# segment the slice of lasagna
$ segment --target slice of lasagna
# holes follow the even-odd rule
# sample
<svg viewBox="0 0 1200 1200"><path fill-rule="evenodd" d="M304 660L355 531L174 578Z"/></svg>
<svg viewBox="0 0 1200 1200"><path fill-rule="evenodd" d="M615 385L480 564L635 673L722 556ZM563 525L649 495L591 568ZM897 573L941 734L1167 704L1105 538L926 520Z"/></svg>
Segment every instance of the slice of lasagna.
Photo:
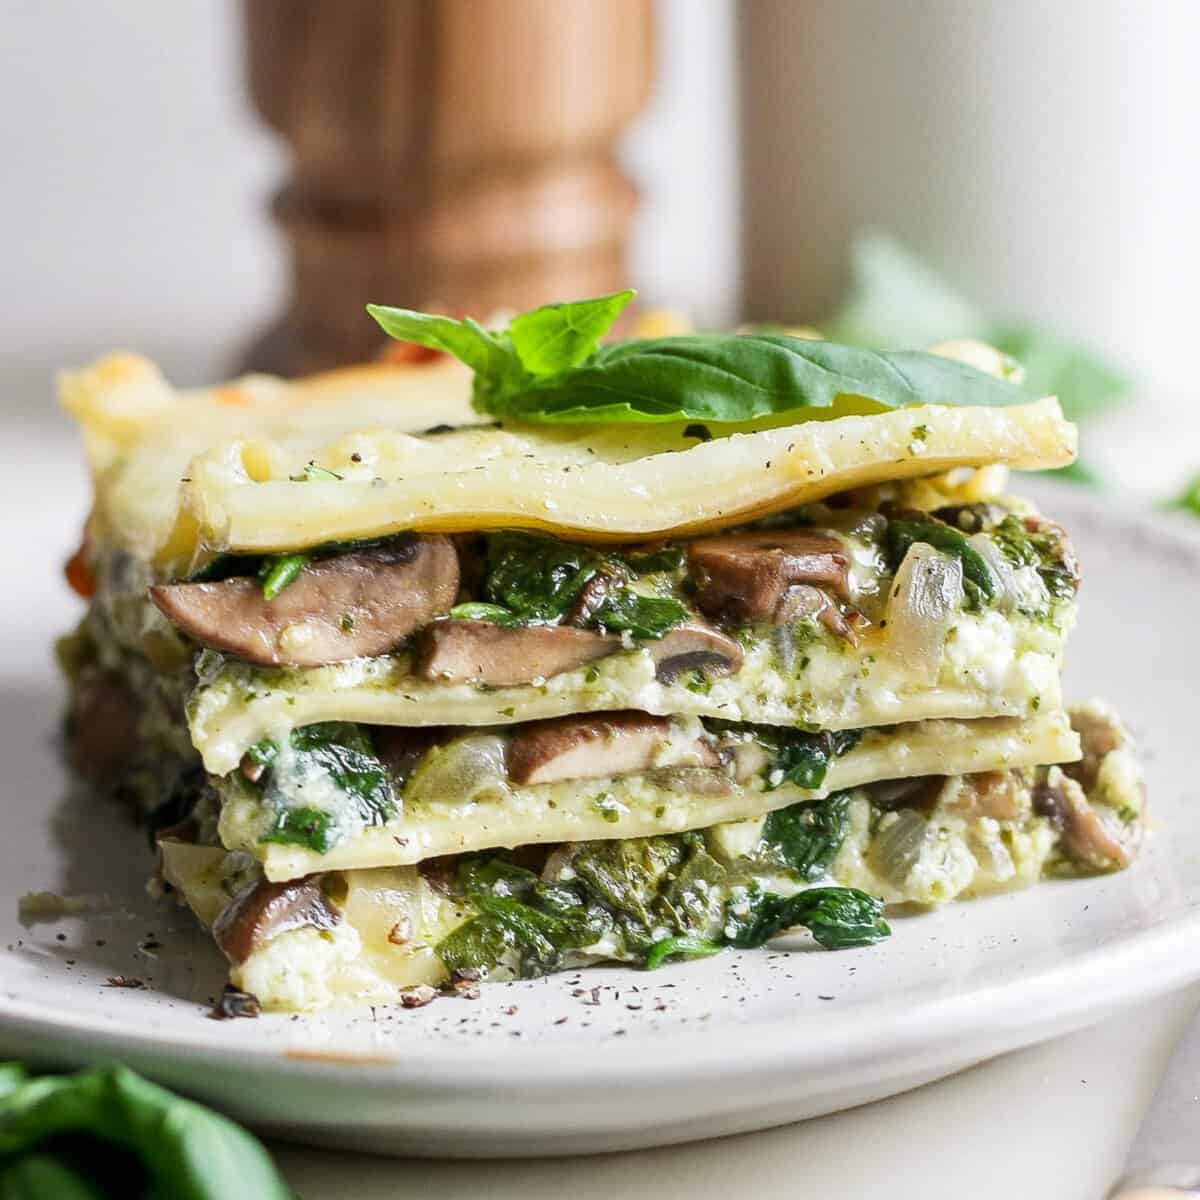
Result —
<svg viewBox="0 0 1200 1200"><path fill-rule="evenodd" d="M883 355L785 337L689 337L596 345L618 297L524 313L504 331L392 309L376 314L391 332L454 354L421 366L359 368L292 384L258 377L198 393L177 393L144 360L117 356L63 378L64 401L83 426L96 502L69 576L90 606L59 652L72 686L68 733L77 769L132 803L160 846L159 881L211 925L237 985L283 1010L389 998L474 973L521 977L604 959L655 966L804 928L824 947L864 946L886 935L885 903L932 904L1033 882L1049 871L1111 870L1128 864L1141 834L1142 789L1125 729L1102 705L1064 712L1058 677L1080 572L1065 530L1005 489L1007 467L1061 467L1074 457L1074 432L1053 400L1029 401L1013 382L940 355Z"/></svg>

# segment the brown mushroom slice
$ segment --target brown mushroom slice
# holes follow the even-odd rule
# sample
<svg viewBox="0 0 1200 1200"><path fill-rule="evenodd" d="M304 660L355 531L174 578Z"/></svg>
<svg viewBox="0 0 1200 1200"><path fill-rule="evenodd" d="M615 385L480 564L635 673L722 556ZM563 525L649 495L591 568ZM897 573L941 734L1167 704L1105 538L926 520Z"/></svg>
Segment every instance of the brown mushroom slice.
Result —
<svg viewBox="0 0 1200 1200"><path fill-rule="evenodd" d="M1082 864L1101 871L1114 871L1129 866L1141 840L1142 829L1141 822L1122 823L1115 813L1101 812L1090 804L1082 786L1055 765L1049 770L1045 780L1034 789L1033 804L1037 813L1048 818L1061 833L1063 849L1069 857Z"/></svg>
<svg viewBox="0 0 1200 1200"><path fill-rule="evenodd" d="M829 588L843 599L849 599L849 558L842 542L831 534L808 529L770 531L752 531L697 539L688 546L689 571L697 586L696 604L705 615L735 624L773 621L786 592L797 583Z"/></svg>
<svg viewBox="0 0 1200 1200"><path fill-rule="evenodd" d="M201 643L258 665L312 667L359 657L380 655L394 649L411 633L449 610L455 601L459 582L458 560L452 542L441 534L397 539L310 563L274 600L265 599L261 583L255 578L235 578L214 582L161 585L150 588L150 598L175 626Z"/></svg>
<svg viewBox="0 0 1200 1200"><path fill-rule="evenodd" d="M67 738L72 765L83 776L99 786L105 786L115 782L124 768L131 762L138 748L138 702L130 689L115 676L89 672L81 677L71 703Z"/></svg>
<svg viewBox="0 0 1200 1200"><path fill-rule="evenodd" d="M330 930L342 919L321 890L319 874L288 881L275 883L264 881L248 886L218 916L212 928L215 940L230 961L236 964L244 962L260 945L285 932L307 926L323 930Z"/></svg>
<svg viewBox="0 0 1200 1200"><path fill-rule="evenodd" d="M728 795L733 792L734 783L729 774L718 766L696 766L675 765L654 769L647 773L647 781L664 790L696 797L714 798Z"/></svg>
<svg viewBox="0 0 1200 1200"><path fill-rule="evenodd" d="M524 726L508 747L507 763L509 778L517 784L532 785L566 780L613 777L646 771L653 767L660 749L670 738L670 721L666 718L633 711L574 715L534 722ZM703 767L717 767L720 761L715 751L703 741L695 740L691 764Z"/></svg>
<svg viewBox="0 0 1200 1200"><path fill-rule="evenodd" d="M430 750L445 744L460 734L461 730L452 726L373 726L371 730L372 741L376 754L387 768L394 783L400 787L405 783Z"/></svg>
<svg viewBox="0 0 1200 1200"><path fill-rule="evenodd" d="M852 608L845 614L829 595L820 588L809 584L800 584L786 588L771 617L773 623L782 627L806 618L819 620L829 632L853 645L858 645L858 628L869 623L864 614Z"/></svg>
<svg viewBox="0 0 1200 1200"><path fill-rule="evenodd" d="M1098 703L1074 706L1069 711L1070 725L1080 737L1082 756L1081 761L1063 766L1067 775L1079 782L1086 794L1096 785L1104 759L1127 744L1130 739L1127 731L1115 713Z"/></svg>
<svg viewBox="0 0 1200 1200"><path fill-rule="evenodd" d="M620 637L564 626L535 625L507 627L487 621L454 619L435 622L425 630L418 654L418 672L428 680L455 683L471 682L497 686L520 685L573 670L619 651L622 645Z"/></svg>
<svg viewBox="0 0 1200 1200"><path fill-rule="evenodd" d="M1023 800L1022 777L1015 771L989 771L959 777L955 788L946 800L946 808L968 819L989 818L999 821L1017 821L1025 811Z"/></svg>
<svg viewBox="0 0 1200 1200"><path fill-rule="evenodd" d="M644 641L641 648L647 649L656 665L656 677L661 683L673 684L684 672L698 670L710 677L733 673L740 669L744 659L742 648L736 640L702 621L692 620L671 629L661 639Z"/></svg>

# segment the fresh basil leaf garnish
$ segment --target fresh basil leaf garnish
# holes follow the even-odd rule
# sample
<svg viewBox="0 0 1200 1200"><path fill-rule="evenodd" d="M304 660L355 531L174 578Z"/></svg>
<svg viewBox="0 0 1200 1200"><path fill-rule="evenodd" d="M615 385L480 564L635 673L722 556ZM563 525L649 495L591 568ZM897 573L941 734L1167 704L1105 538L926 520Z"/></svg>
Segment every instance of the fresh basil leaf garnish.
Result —
<svg viewBox="0 0 1200 1200"><path fill-rule="evenodd" d="M529 422L590 423L677 421L732 423L816 409L863 412L916 404L1017 404L1028 398L1021 388L956 361L918 352L881 352L830 342L811 341L778 334L713 334L630 340L599 347L598 341L633 294L621 294L540 308L516 317L505 331L486 331L475 322L371 305L367 309L389 335L452 353L475 371L473 402L477 410L498 418Z"/></svg>
<svg viewBox="0 0 1200 1200"><path fill-rule="evenodd" d="M1014 384L993 377L957 361L919 352L882 352L779 335L712 334L629 341L604 347L574 370L549 379L531 381L526 390L507 398L505 410L495 414L533 422L643 422L692 420L710 423L733 423L809 409L829 409L840 403L841 411L866 412L918 404L999 405L1026 403L1029 397Z"/></svg>
<svg viewBox="0 0 1200 1200"><path fill-rule="evenodd" d="M534 376L551 375L577 366L596 351L599 341L609 330L617 317L635 295L632 289L597 298L548 305L519 315L510 322L507 333L524 369Z"/></svg>

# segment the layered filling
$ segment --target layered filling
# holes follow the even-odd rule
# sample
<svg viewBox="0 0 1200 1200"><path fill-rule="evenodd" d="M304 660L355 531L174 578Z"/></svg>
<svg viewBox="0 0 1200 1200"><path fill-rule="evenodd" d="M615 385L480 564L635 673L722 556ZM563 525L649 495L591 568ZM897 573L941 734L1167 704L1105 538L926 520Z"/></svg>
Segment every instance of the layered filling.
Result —
<svg viewBox="0 0 1200 1200"><path fill-rule="evenodd" d="M633 837L677 832L756 815L874 781L1074 760L1079 744L1062 711L1021 722L1012 718L926 722L867 730L820 733L624 711L481 729L367 727L333 723L293 730L286 742L264 741L248 750L238 770L214 781L221 843L260 859L269 879L285 879L328 868L402 865L452 853L537 843Z"/></svg>
<svg viewBox="0 0 1200 1200"><path fill-rule="evenodd" d="M630 709L774 725L851 729L926 718L1022 715L1060 706L1059 670L1064 640L1072 624L1079 569L1062 529L1014 499L943 503L946 494L923 481L850 494L717 535L612 549L517 530L480 535L412 534L273 557L226 556L210 561L192 580L152 584L143 624L207 651L198 661L199 683L187 708L192 740L213 775L228 774L252 745L297 727L335 720L372 725L494 725L580 712ZM134 592L144 610L144 577Z"/></svg>
<svg viewBox="0 0 1200 1200"><path fill-rule="evenodd" d="M725 946L753 947L789 929L806 928L820 945L833 948L868 944L886 935L882 903L930 904L1028 885L1046 874L1109 870L1128 864L1140 838L1144 794L1127 734L1109 710L1095 704L1072 712L1084 756L1075 764L886 780L791 803L754 818L646 837L567 841L432 859L410 866L325 871L270 883L251 854L165 837L160 841L165 879L208 925L230 961L233 981L276 1009L318 1008L340 1000L393 999L414 987L439 986L451 977L526 977L603 960L658 966L668 960L709 954Z"/></svg>

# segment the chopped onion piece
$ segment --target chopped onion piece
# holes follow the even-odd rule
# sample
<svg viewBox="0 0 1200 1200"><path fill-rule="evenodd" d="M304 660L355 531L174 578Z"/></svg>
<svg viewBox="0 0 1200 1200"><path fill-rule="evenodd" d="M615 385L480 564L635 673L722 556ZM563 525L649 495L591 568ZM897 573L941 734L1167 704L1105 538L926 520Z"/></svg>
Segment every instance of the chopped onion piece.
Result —
<svg viewBox="0 0 1200 1200"><path fill-rule="evenodd" d="M963 574L961 561L945 554L924 543L915 543L909 549L898 569L889 597L886 615L887 629L886 654L894 661L902 665L907 674L922 685L933 685L937 681L946 635L963 601Z"/></svg>

